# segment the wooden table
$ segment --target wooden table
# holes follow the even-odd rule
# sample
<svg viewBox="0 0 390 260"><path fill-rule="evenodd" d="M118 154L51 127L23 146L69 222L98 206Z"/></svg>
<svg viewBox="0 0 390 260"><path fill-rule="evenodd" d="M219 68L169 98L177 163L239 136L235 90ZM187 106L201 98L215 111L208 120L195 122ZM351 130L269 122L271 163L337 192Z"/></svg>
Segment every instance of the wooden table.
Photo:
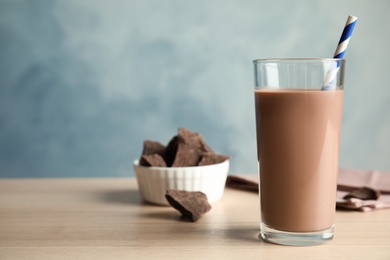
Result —
<svg viewBox="0 0 390 260"><path fill-rule="evenodd" d="M257 194L236 190L226 189L222 200L214 204L212 210L195 223L187 222L180 219L180 214L172 208L146 204L140 199L135 179L2 179L0 183L0 259L226 259L390 259L390 210L382 210L366 213L347 211L337 211L335 238L324 245L308 247L294 247L274 245L262 241L258 238L259 228L259 202Z"/></svg>

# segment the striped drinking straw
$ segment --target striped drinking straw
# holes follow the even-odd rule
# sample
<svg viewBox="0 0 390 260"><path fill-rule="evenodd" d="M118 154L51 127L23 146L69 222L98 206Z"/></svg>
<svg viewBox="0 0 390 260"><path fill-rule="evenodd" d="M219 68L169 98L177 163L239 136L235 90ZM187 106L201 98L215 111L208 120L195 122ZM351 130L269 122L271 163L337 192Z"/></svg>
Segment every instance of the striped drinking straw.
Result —
<svg viewBox="0 0 390 260"><path fill-rule="evenodd" d="M349 15L341 36L338 45L334 54L333 58L343 58L347 47L351 37L354 27L356 23L357 17ZM336 88L335 83L336 76L338 71L340 67L340 63L338 62L337 61L337 65L333 68L330 69L325 78L322 88L322 90L333 90Z"/></svg>

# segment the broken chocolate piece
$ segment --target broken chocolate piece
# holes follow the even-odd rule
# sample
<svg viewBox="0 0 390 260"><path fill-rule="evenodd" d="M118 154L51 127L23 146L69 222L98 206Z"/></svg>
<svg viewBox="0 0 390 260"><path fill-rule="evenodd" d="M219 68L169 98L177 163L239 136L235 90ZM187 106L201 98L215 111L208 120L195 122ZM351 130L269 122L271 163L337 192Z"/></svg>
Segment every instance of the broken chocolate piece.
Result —
<svg viewBox="0 0 390 260"><path fill-rule="evenodd" d="M153 154L149 155L142 155L140 161L140 165L151 167L149 166L158 167L165 167L167 166L166 163L161 155L157 154Z"/></svg>
<svg viewBox="0 0 390 260"><path fill-rule="evenodd" d="M164 155L165 151L165 146L158 142L157 141L145 140L143 144L143 150L142 155L145 155L158 154L162 156Z"/></svg>
<svg viewBox="0 0 390 260"><path fill-rule="evenodd" d="M178 148L179 141L177 136L174 136L170 141L167 146L165 152L164 158L166 162L168 167L171 167L175 159Z"/></svg>
<svg viewBox="0 0 390 260"><path fill-rule="evenodd" d="M229 159L229 156L216 154L207 153L203 153L201 159L198 164L200 166L210 165L215 164L221 163Z"/></svg>
<svg viewBox="0 0 390 260"><path fill-rule="evenodd" d="M229 158L228 156L216 155L214 151L210 148L200 134L184 128L178 128L178 134L172 138L166 147L160 143L148 140L144 141L144 148L140 160L140 165L147 166L176 167L191 167L201 165L209 165L222 162ZM160 155L165 162L166 166L162 166L163 164L160 158L149 156L155 154Z"/></svg>
<svg viewBox="0 0 390 260"><path fill-rule="evenodd" d="M165 146L158 142L148 140L144 140L144 147L142 151L141 157L139 160L139 165L146 166L151 166L166 167L167 164L165 162L163 158L163 157L165 153Z"/></svg>
<svg viewBox="0 0 390 260"><path fill-rule="evenodd" d="M362 187L352 191L343 197L345 199L357 198L363 200L377 200L380 196L380 191L367 187Z"/></svg>
<svg viewBox="0 0 390 260"><path fill-rule="evenodd" d="M184 191L182 190L168 189L165 196L170 205L180 212L183 216L193 222L196 222L202 215L210 210L212 206L208 202L207 196L203 193L198 191L194 192Z"/></svg>
<svg viewBox="0 0 390 260"><path fill-rule="evenodd" d="M186 167L197 166L201 158L203 153L207 153L214 154L214 152L206 143L203 138L199 133L191 132L190 130L183 128L179 128L178 135L173 138L168 145L166 151L166 156L165 158L168 166L175 167Z"/></svg>
<svg viewBox="0 0 390 260"><path fill-rule="evenodd" d="M207 144L201 135L198 133L193 132L185 128L179 128L178 133L178 138L180 143L185 143L189 145L189 146L202 152L214 153L214 152Z"/></svg>
<svg viewBox="0 0 390 260"><path fill-rule="evenodd" d="M200 159L202 155L201 151L197 149L192 148L192 147L185 143L179 143L174 162L173 161L172 167L186 167L197 166Z"/></svg>

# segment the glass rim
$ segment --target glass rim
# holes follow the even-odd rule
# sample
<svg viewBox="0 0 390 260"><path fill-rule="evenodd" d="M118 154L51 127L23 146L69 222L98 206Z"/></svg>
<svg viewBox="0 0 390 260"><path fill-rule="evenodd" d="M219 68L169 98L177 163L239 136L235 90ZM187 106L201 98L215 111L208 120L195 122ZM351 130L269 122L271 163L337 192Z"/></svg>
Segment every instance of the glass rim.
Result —
<svg viewBox="0 0 390 260"><path fill-rule="evenodd" d="M262 58L253 60L253 63L257 63L274 62L300 62L307 61L311 62L336 61L340 61L345 62L345 59L343 58L321 58L309 57L307 58Z"/></svg>

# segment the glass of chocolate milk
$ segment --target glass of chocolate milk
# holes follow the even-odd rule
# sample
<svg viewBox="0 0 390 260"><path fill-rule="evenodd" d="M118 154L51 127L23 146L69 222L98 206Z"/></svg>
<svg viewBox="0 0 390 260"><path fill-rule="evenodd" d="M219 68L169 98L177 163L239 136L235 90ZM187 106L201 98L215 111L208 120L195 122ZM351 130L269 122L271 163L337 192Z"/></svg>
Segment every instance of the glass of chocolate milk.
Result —
<svg viewBox="0 0 390 260"><path fill-rule="evenodd" d="M307 59L262 59L254 60L255 78L255 93L256 121L261 213L260 234L265 241L287 245L313 245L323 243L333 238L340 136L342 116L344 68L346 60L340 59L323 59L309 58ZM325 86L330 89L323 90Z"/></svg>

